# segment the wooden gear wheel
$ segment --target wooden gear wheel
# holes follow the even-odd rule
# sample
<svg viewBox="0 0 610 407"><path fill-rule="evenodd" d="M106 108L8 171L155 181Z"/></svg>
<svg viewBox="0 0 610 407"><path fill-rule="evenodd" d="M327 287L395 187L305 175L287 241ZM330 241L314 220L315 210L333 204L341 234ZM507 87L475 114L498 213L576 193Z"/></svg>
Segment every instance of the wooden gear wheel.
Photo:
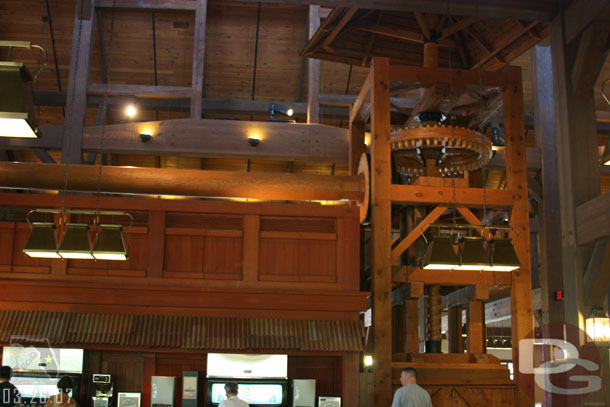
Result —
<svg viewBox="0 0 610 407"><path fill-rule="evenodd" d="M441 175L454 175L482 168L492 157L492 143L490 139L477 131L463 127L449 126L434 124L423 124L413 127L404 128L392 133L391 138L391 145L398 172L409 175L419 176L424 175L426 165L430 165L430 161L436 162L436 166Z"/></svg>

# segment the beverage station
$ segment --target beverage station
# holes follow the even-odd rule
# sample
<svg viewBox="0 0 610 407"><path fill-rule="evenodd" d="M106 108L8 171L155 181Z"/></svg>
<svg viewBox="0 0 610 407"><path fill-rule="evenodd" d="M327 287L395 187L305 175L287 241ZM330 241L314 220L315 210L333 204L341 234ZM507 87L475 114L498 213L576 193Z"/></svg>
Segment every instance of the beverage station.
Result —
<svg viewBox="0 0 610 407"><path fill-rule="evenodd" d="M227 398L224 387L227 382L237 382L239 391L238 396L252 407L295 407L340 406L340 397L316 396L316 379L288 379L288 356L284 354L245 354L207 353L204 388L199 388L199 371L182 371L182 377L170 376L150 376L150 407L196 407L200 406L215 407ZM11 366L14 372L11 382L16 385L22 396L22 405L26 407L42 407L49 397L58 393L57 384L60 378L69 375L74 384L69 393L81 406L89 393L88 403L92 407L140 407L142 400L142 389L117 389L113 375L106 373L89 373L83 370L85 354L83 349L61 349L48 347L22 346L8 346L3 348L1 364ZM177 394L177 389L181 389L181 394ZM181 398L178 404L177 397Z"/></svg>

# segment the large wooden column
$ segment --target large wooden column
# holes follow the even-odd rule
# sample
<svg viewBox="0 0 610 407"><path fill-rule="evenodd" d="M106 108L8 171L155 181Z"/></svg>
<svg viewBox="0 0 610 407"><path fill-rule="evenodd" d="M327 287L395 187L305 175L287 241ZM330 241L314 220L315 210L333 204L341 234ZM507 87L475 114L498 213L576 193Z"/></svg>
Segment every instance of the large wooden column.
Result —
<svg viewBox="0 0 610 407"><path fill-rule="evenodd" d="M320 109L318 100L320 84L320 60L318 59L308 58L308 93L307 116L307 123L320 123ZM320 26L319 5L309 5L308 30L308 36L310 40Z"/></svg>
<svg viewBox="0 0 610 407"><path fill-rule="evenodd" d="M561 252L561 239L556 238L561 235L559 181L559 170L557 160L556 130L555 126L556 120L554 105L553 78L550 47L537 45L531 51L532 82L533 86L536 145L540 148L542 159L542 188L544 192L542 205L540 213L541 224L540 239L540 257L541 263L540 278L542 290L542 299L543 319L544 323L564 321L564 315L563 302L553 301L553 292L563 289L563 266Z"/></svg>
<svg viewBox="0 0 610 407"><path fill-rule="evenodd" d="M561 246L563 285L566 299L564 303L565 323L584 328L584 317L589 312L583 307L582 288L582 280L590 254L590 248L577 246L577 234L576 207L600 195L600 183L593 85L601 67L604 49L590 50L588 46L591 39L586 37L587 31L596 29L593 23L580 37L571 33L576 9L571 8L557 16L551 23L551 45L555 100L557 159L559 171L559 188L561 219ZM567 338L580 344L585 338ZM588 66L589 73L576 68ZM593 82L584 78L593 76ZM583 54L588 48L590 56Z"/></svg>
<svg viewBox="0 0 610 407"><path fill-rule="evenodd" d="M532 307L531 269L530 258L530 243L528 197L525 134L521 67L508 67L507 81L503 98L504 112L504 126L506 138L506 167L507 189L512 190L514 194L513 206L509 224L516 230L512 234L514 247L521 264L520 268L512 272L511 300L513 357L515 379L519 381L522 394L533 394L533 375L530 380L521 380L519 369L519 341L532 333L534 326ZM521 396L521 405L533 405L533 401Z"/></svg>
<svg viewBox="0 0 610 407"><path fill-rule="evenodd" d="M68 164L80 164L82 160L81 145L87 110L87 85L89 81L89 76L92 46L92 38L95 16L95 0L78 0L76 4L76 13L73 34L69 78L65 111L66 111L62 145L62 162Z"/></svg>
<svg viewBox="0 0 610 407"><path fill-rule="evenodd" d="M194 42L193 59L192 80L191 84L192 88L191 105L191 118L200 119L202 114L203 83L204 75L205 38L207 7L207 0L197 0L197 6L195 14L195 23Z"/></svg>
<svg viewBox="0 0 610 407"><path fill-rule="evenodd" d="M550 26L556 125L556 136L561 229L561 252L555 254L562 259L561 277L566 300L562 303L565 324L581 330L567 329L566 332L579 332L578 336L569 336L565 339L577 347L584 343L584 320L592 309L585 306L585 300L594 297L585 291L584 279L593 251L591 247L578 245L582 237L578 225L577 208L600 195L600 174L595 116L595 102L593 88L604 62L610 30L609 24L594 21L608 14L610 7L608 1L589 2L582 0L575 0L551 22ZM602 376L602 390L588 396L587 402L608 400L603 393L608 389L608 376ZM565 398L553 393L551 407L565 405ZM596 303L587 304L602 306L603 299L598 298ZM601 359L603 364L607 363L607 352Z"/></svg>
<svg viewBox="0 0 610 407"><path fill-rule="evenodd" d="M390 121L390 102L389 59L374 57L370 75L372 79L371 88L371 128L372 132L371 153L372 215L373 245L373 282L374 370L374 407L388 407L392 401L391 380L392 361L391 302L392 274L391 263L391 198L390 194L391 174Z"/></svg>

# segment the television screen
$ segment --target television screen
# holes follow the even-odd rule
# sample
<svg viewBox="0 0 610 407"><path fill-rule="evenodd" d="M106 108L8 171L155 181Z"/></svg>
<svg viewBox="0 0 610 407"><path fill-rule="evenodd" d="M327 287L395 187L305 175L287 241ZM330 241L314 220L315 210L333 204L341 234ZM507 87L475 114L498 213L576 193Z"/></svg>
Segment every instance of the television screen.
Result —
<svg viewBox="0 0 610 407"><path fill-rule="evenodd" d="M22 398L41 399L48 399L50 396L58 394L57 383L60 378L38 377L27 377L15 376L10 380L18 389L20 391Z"/></svg>
<svg viewBox="0 0 610 407"><path fill-rule="evenodd" d="M283 401L283 388L281 384L242 383L238 383L238 397L250 404L257 405L281 405ZM211 386L211 402L217 404L226 399L226 394L224 388L224 383L213 383Z"/></svg>

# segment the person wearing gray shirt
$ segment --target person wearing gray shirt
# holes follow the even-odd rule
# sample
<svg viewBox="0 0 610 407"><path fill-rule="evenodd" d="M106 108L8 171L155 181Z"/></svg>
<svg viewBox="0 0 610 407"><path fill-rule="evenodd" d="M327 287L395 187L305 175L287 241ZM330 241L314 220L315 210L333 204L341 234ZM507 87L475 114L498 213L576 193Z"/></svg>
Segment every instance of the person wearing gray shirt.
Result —
<svg viewBox="0 0 610 407"><path fill-rule="evenodd" d="M416 383L417 374L415 368L404 368L401 372L400 380L403 387L399 388L395 393L391 407L432 407L432 404L430 396L427 391L418 385Z"/></svg>

